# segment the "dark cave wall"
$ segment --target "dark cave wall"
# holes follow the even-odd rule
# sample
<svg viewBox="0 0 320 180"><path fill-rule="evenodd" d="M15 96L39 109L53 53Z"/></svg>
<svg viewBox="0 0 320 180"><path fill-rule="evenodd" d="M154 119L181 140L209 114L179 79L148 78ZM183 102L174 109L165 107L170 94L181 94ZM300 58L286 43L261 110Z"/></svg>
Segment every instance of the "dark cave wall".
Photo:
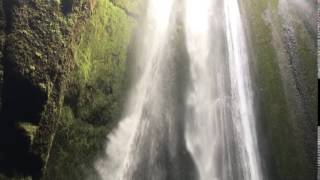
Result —
<svg viewBox="0 0 320 180"><path fill-rule="evenodd" d="M21 1L3 0L1 2L5 11L5 16L1 16L1 20L5 19L5 39L1 38L4 46L1 52L3 56L1 59L4 73L3 79L2 108L0 123L0 170L4 173L10 176L31 176L37 179L43 174L46 165L59 118L65 90L67 78L74 66L73 53L71 47L73 43L77 42L77 35L80 31L82 25L90 14L90 1L73 1L72 13L67 15L62 12L60 1L37 1L29 0Z"/></svg>
<svg viewBox="0 0 320 180"><path fill-rule="evenodd" d="M1 96L2 92L3 76L3 65L2 61L3 55L3 48L5 37L5 22L3 6L3 1L0 1L0 112L2 107L2 103Z"/></svg>

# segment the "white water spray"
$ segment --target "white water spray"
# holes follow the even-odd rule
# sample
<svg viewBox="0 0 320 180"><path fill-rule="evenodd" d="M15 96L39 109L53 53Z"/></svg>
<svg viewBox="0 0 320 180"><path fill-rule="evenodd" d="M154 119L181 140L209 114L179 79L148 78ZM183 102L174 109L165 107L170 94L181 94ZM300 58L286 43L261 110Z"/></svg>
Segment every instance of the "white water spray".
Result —
<svg viewBox="0 0 320 180"><path fill-rule="evenodd" d="M163 0L159 1L155 0L150 0L148 6L148 10L142 30L144 28L142 44L138 53L138 61L136 65L135 74L137 78L136 83L131 90L123 117L117 129L109 135L106 151L106 159L100 159L96 164L96 168L103 179L108 180L126 179L124 176L125 172L132 162L131 151L135 147L137 140L137 134L140 133L147 122L141 122L141 117L145 106L150 100L157 101L156 91L159 86L159 66L161 66L162 50L164 48L167 37L167 33L172 3L172 0Z"/></svg>
<svg viewBox="0 0 320 180"><path fill-rule="evenodd" d="M104 180L178 180L187 178L191 180L263 180L260 164L255 126L255 117L253 107L253 95L249 70L248 50L238 2L237 0L185 0L184 15L185 38L188 56L184 61L190 66L185 74L191 76L183 93L187 94L183 103L175 99L174 89L178 86L173 72L175 64L167 55L171 45L168 38L170 26L176 24L171 22L173 0L149 0L148 10L141 34L142 42L138 55L136 77L135 83L130 93L127 107L119 126L108 138L109 140L106 151L106 158L98 161L96 167ZM182 176L190 170L192 175ZM184 126L176 129L177 125ZM176 109L177 104L182 107ZM180 130L183 135L179 136Z"/></svg>
<svg viewBox="0 0 320 180"><path fill-rule="evenodd" d="M255 120L253 108L253 99L250 75L249 70L248 53L243 25L237 0L226 0L222 3L208 0L199 1L191 0L186 0L186 16L185 20L186 28L186 37L188 50L191 62L190 68L191 76L191 84L188 96L188 105L192 112L187 112L189 117L186 126L186 136L187 146L191 153L197 165L201 180L235 179L256 180L262 180L255 128ZM219 37L224 36L227 40L227 53L223 56L220 51L214 51L220 44ZM219 27L223 27L223 23L218 24L225 19L225 29L226 33L219 31ZM215 12L222 8L224 9L224 16ZM214 44L211 41L212 32L217 40ZM228 68L226 68L221 58L228 62ZM226 77L231 77L227 81ZM231 165L237 163L241 165ZM227 114L231 112L231 116Z"/></svg>
<svg viewBox="0 0 320 180"><path fill-rule="evenodd" d="M230 75L232 79L231 86L232 84L233 108L233 118L234 124L240 124L236 126L238 134L238 142L242 145L241 152L242 163L245 168L244 179L260 180L263 179L260 164L256 131L255 122L256 121L253 108L253 93L250 76L248 52L244 30L244 26L242 22L238 0L226 0L224 5L226 20L227 38L228 42L229 58Z"/></svg>

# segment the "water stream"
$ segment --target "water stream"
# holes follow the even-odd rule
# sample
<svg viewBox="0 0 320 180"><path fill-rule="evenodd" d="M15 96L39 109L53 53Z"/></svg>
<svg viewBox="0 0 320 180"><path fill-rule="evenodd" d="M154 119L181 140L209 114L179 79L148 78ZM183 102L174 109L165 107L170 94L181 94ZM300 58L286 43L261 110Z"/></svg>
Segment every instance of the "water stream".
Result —
<svg viewBox="0 0 320 180"><path fill-rule="evenodd" d="M182 13L174 9L175 0L149 0L146 15L141 27L141 45L137 49L137 62L134 69L134 82L130 92L127 104L118 128L109 135L106 150L106 157L97 161L96 167L103 179L110 180L198 180L263 180L263 175L258 150L253 103L254 99L251 84L248 50L238 0L184 0ZM185 81L186 86L182 88L180 84L177 61L174 57L175 53L171 35L177 24L175 20L179 18L182 19L184 31L184 43L187 50L188 58L183 59L188 66L184 73L188 76Z"/></svg>

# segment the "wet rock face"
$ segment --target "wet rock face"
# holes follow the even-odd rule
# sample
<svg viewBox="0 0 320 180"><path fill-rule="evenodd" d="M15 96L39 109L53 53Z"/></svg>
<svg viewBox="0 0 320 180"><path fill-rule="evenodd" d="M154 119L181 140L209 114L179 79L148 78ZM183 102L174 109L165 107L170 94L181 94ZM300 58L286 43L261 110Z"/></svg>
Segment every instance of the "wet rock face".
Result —
<svg viewBox="0 0 320 180"><path fill-rule="evenodd" d="M76 14L71 23L65 18L62 11L60 2L56 1L34 1L30 0L22 1L2 0L0 6L3 3L4 12L5 16L1 16L0 21L4 19L7 23L3 26L0 37L4 37L3 32L6 38L1 39L4 44L4 48L0 51L3 56L1 59L3 66L4 75L2 72L2 67L0 64L0 89L2 86L2 76L3 74L2 110L0 121L0 170L10 176L19 175L26 176L30 175L37 179L42 175L47 161L56 128L56 124L59 117L60 108L63 97L66 78L73 67L73 57L70 48L72 42L76 41L73 37L75 26L79 27L78 18L84 20L87 16L85 1L76 3L78 7Z"/></svg>
<svg viewBox="0 0 320 180"><path fill-rule="evenodd" d="M317 99L316 90L316 61L315 32L309 22L312 21L311 15L314 9L308 9L311 2L303 0L286 1L288 0L265 1L255 2L251 0L244 0L243 4L245 15L250 33L250 43L252 43L252 63L254 68L255 89L257 100L257 114L259 121L258 127L260 134L259 140L261 155L265 161L265 168L269 179L313 179L316 173L315 168L316 163L315 159L316 123L317 120L316 113L317 106L315 100ZM299 3L303 4L298 12L296 8ZM300 11L304 11L303 16Z"/></svg>

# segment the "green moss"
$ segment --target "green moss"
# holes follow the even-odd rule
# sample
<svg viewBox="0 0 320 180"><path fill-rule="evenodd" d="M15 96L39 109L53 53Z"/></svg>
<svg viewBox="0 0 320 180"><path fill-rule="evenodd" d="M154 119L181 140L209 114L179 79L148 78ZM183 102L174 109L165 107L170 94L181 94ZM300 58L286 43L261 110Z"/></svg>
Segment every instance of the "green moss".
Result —
<svg viewBox="0 0 320 180"><path fill-rule="evenodd" d="M125 11L109 1L101 0L97 0L96 6L90 19L86 24L83 32L79 37L79 43L74 43L75 67L74 73L69 80L69 85L66 96L59 126L53 146L48 169L45 179L86 179L88 175L99 178L97 173L93 166L95 158L104 151L104 146L106 134L114 127L117 122L120 112L122 102L121 98L124 88L126 65L128 47L135 21L127 15Z"/></svg>
<svg viewBox="0 0 320 180"><path fill-rule="evenodd" d="M103 144L100 142L105 139L105 135L106 127L102 126L100 127L96 127L92 125L85 122L80 121L74 117L72 110L68 107L64 107L62 111L62 119L59 130L56 135L51 156L56 159L54 161L51 159L45 179L86 179L87 174L94 174L95 170L93 164L91 164L97 155L98 151L103 149Z"/></svg>
<svg viewBox="0 0 320 180"><path fill-rule="evenodd" d="M120 8L125 9L131 12L136 13L138 12L141 7L140 8L141 3L142 5L141 0L110 0L110 2L114 4L116 6Z"/></svg>
<svg viewBox="0 0 320 180"><path fill-rule="evenodd" d="M36 126L30 123L25 122L21 122L17 124L18 128L19 129L23 129L21 130L25 131L26 136L28 136L28 138L29 138L31 142L33 142L36 132L38 128L38 126Z"/></svg>
<svg viewBox="0 0 320 180"><path fill-rule="evenodd" d="M91 121L97 124L104 124L114 119L118 116L119 106L119 98L122 91L121 87L123 83L124 77L127 49L129 42L133 21L123 11L107 1L98 1L96 12L86 26L86 30L81 38L80 45L77 47L75 52L77 73L75 81L80 85L80 95L78 107L80 110L77 116L86 121ZM95 116L97 118L91 118Z"/></svg>
<svg viewBox="0 0 320 180"><path fill-rule="evenodd" d="M0 173L0 180L32 180L32 177L28 176L30 177L17 177L11 178L4 176L3 177Z"/></svg>
<svg viewBox="0 0 320 180"><path fill-rule="evenodd" d="M14 102L18 104L25 104L24 100L31 99L35 101L28 102L28 106L37 106L32 112L26 114L22 106L8 108L2 113L4 117L0 117L17 125L16 129L9 133L15 134L19 138L25 138L18 134L22 132L18 129L23 129L24 133L30 138L29 144L22 144L16 143L11 147L7 147L15 150L14 152L4 152L0 149L1 153L5 153L5 158L11 161L14 167L4 171L16 172L22 171L26 174L31 175L35 178L39 177L44 171L49 154L56 129L66 83L74 64L71 44L78 42L77 37L81 31L82 27L90 13L88 6L89 0L74 0L72 13L66 16L61 12L61 7L59 1L51 1L49 2L41 0L37 1L27 0L13 3L8 6L6 18L11 19L7 29L10 34L7 34L5 41L6 46L5 53L6 56L4 60L6 64L4 71L11 75L4 79L4 86L9 87L19 87L23 98L19 99L15 98L17 95L15 91L5 91L4 97L10 102ZM20 154L26 154L26 160L18 159L15 153ZM24 143L22 139L18 139L17 141ZM27 148L19 148L21 145ZM12 3L10 0L5 3ZM26 124L21 123L21 121L26 122ZM31 161L28 157L32 157Z"/></svg>

